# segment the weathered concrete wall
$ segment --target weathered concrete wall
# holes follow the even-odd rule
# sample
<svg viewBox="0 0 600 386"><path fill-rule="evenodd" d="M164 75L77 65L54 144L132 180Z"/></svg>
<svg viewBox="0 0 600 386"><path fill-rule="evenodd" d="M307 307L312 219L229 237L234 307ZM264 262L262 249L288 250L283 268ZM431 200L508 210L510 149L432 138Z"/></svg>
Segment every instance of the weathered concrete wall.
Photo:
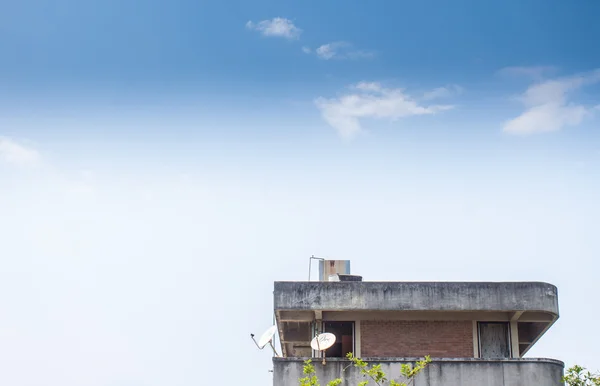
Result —
<svg viewBox="0 0 600 386"><path fill-rule="evenodd" d="M498 283L480 282L275 282L274 291L274 310L321 310L340 311L363 310L424 311L537 311L558 316L558 307L557 288L550 284L538 282L502 282Z"/></svg>
<svg viewBox="0 0 600 386"><path fill-rule="evenodd" d="M416 378L414 386L561 386L564 364L559 361L548 359L513 359L501 360L459 359L436 359ZM314 360L315 367L322 384L338 377L343 377L343 385L354 386L359 382L365 380L356 369L351 367L344 371L343 370L350 362L331 358L324 367L318 359ZM274 358L274 386L298 386L298 378L302 378L303 360L296 358ZM410 359L391 358L385 359L379 358L374 360L369 364L382 364L382 370L393 379L400 380L400 364L410 361Z"/></svg>

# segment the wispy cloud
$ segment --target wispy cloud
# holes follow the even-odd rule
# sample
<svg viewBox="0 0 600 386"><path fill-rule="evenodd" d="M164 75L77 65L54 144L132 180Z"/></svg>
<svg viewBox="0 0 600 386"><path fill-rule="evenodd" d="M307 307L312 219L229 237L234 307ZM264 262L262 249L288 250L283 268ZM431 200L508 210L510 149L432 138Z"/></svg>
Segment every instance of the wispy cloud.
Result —
<svg viewBox="0 0 600 386"><path fill-rule="evenodd" d="M332 59L336 54L336 48L342 47L341 46L341 43L337 43L337 47L335 42L330 44L326 44L321 46L316 49L316 53L319 58L327 60Z"/></svg>
<svg viewBox="0 0 600 386"><path fill-rule="evenodd" d="M310 47L304 46L303 45L302 50L305 54L309 54L313 52L312 51Z"/></svg>
<svg viewBox="0 0 600 386"><path fill-rule="evenodd" d="M338 131L343 138L350 139L362 131L360 119L369 118L396 120L403 117L432 114L453 108L449 105L434 105L422 106L402 89L396 88L385 88L379 83L362 82L350 87L348 92L336 98L328 99L320 97L314 101L326 122Z"/></svg>
<svg viewBox="0 0 600 386"><path fill-rule="evenodd" d="M10 164L18 166L33 166L38 165L41 161L41 157L38 151L32 148L26 146L8 138L0 137L0 159Z"/></svg>
<svg viewBox="0 0 600 386"><path fill-rule="evenodd" d="M321 59L327 60L336 59L352 59L369 58L374 56L374 53L369 51L355 49L351 43L342 41L338 41L322 45L315 49L315 54Z"/></svg>
<svg viewBox="0 0 600 386"><path fill-rule="evenodd" d="M248 29L259 31L262 35L272 37L281 37L289 39L298 39L302 32L300 28L296 27L292 21L288 19L280 17L276 17L270 20L264 20L256 23L249 21L245 24Z"/></svg>
<svg viewBox="0 0 600 386"><path fill-rule="evenodd" d="M531 86L518 98L524 105L526 109L523 113L505 123L503 130L511 134L530 134L557 131L566 126L577 126L594 108L571 102L569 98L573 92L585 85L592 84L600 81L600 69L589 73L539 82Z"/></svg>
<svg viewBox="0 0 600 386"><path fill-rule="evenodd" d="M453 97L462 94L464 90L461 86L455 85L449 85L445 87L439 87L432 90L428 92L425 92L422 99L425 100L429 100L447 98Z"/></svg>
<svg viewBox="0 0 600 386"><path fill-rule="evenodd" d="M72 171L62 170L40 154L37 150L13 139L5 137L0 137L0 167L4 163L12 166L11 168L34 170L37 171L36 176L46 182L50 182L56 190L71 196L75 195L79 196L93 194L96 189L96 180L93 172L89 170L82 170L78 171L74 175ZM4 177L0 174L0 181Z"/></svg>
<svg viewBox="0 0 600 386"><path fill-rule="evenodd" d="M513 66L511 67L506 67L498 71L498 75L504 76L515 77L525 77L534 79L539 80L552 73L556 72L557 68L553 66Z"/></svg>

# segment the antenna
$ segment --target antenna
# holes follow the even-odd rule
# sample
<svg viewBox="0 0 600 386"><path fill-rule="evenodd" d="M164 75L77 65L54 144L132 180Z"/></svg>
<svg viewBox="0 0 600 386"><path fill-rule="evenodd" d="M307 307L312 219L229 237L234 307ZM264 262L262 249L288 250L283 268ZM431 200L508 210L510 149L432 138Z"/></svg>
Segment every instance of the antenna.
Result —
<svg viewBox="0 0 600 386"><path fill-rule="evenodd" d="M258 348L261 350L268 344L270 345L276 357L280 357L276 350L273 344L273 338L277 330L277 326L273 324L273 326L266 330L261 336L257 342L252 333L250 334L252 339Z"/></svg>
<svg viewBox="0 0 600 386"><path fill-rule="evenodd" d="M326 358L326 350L334 344L336 340L336 336L331 333L322 333L314 337L311 342L311 347L315 350L322 351L323 355L323 360L322 364L325 365L326 363L325 356Z"/></svg>

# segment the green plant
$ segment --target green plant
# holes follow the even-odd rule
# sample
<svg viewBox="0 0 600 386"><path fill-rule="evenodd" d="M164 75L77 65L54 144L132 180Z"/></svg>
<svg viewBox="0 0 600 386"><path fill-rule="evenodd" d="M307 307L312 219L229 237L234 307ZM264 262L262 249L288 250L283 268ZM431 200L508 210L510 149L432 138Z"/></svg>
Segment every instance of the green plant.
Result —
<svg viewBox="0 0 600 386"><path fill-rule="evenodd" d="M565 376L561 380L570 386L600 386L600 375L594 374L579 365L575 365L567 369Z"/></svg>
<svg viewBox="0 0 600 386"><path fill-rule="evenodd" d="M386 375L382 370L380 365L370 365L361 359L356 357L351 352L346 357L353 363L344 369L344 371L351 366L357 368L363 376L367 379L358 383L356 386L367 386L371 380L378 386L382 386L387 383L390 386L408 386L414 384L414 379L431 361L430 357L426 356L424 360L416 362L414 366L407 364L401 364L401 373L406 382L398 382L394 380L389 380ZM303 372L305 376L299 380L300 386L320 386L319 380L311 360L306 360L304 364ZM327 386L336 386L342 384L342 379L338 378L328 382Z"/></svg>
<svg viewBox="0 0 600 386"><path fill-rule="evenodd" d="M320 386L320 384L317 375L316 377L316 372L311 360L309 359L304 362L303 372L305 377L299 379L300 386ZM341 384L342 380L338 378L329 382L328 382L327 386L336 386Z"/></svg>

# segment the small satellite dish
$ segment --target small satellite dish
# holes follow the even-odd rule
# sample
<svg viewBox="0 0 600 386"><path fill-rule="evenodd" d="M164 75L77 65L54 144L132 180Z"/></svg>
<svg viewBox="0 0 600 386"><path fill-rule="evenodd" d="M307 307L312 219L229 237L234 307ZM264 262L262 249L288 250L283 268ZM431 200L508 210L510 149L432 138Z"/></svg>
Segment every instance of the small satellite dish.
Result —
<svg viewBox="0 0 600 386"><path fill-rule="evenodd" d="M265 331L257 342L254 337L254 334L251 334L251 337L254 342L258 348L262 350L268 343L271 347L276 357L280 357L276 350L273 344L273 338L275 334L277 331L277 326L275 325L271 327L266 331Z"/></svg>
<svg viewBox="0 0 600 386"><path fill-rule="evenodd" d="M267 331L265 331L258 341L257 345L258 345L260 349L264 348L273 338L273 337L277 331L277 326L273 325L275 326L270 327Z"/></svg>
<svg viewBox="0 0 600 386"><path fill-rule="evenodd" d="M323 333L316 336L315 336L311 342L311 347L315 350L319 351L323 351L329 348L334 344L336 340L336 336L334 334L330 333Z"/></svg>
<svg viewBox="0 0 600 386"><path fill-rule="evenodd" d="M323 365L327 364L325 358L326 356L326 350L334 344L336 340L336 336L331 333L323 333L314 337L311 342L311 347L317 351L322 352L323 358Z"/></svg>

